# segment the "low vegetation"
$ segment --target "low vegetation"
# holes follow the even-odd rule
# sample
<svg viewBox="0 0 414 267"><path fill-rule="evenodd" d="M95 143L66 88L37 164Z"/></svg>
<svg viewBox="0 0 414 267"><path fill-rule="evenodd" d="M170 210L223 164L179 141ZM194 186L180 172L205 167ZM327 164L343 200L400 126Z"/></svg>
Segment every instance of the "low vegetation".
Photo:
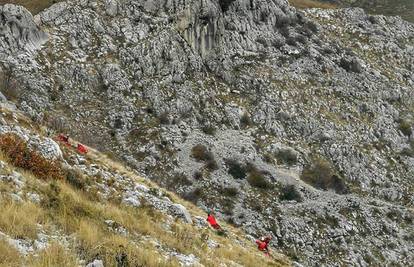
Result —
<svg viewBox="0 0 414 267"><path fill-rule="evenodd" d="M44 250L36 257L31 257L30 262L30 266L35 267L50 267L48 266L70 267L77 266L78 264L76 257L68 252L65 248L58 244L54 243L48 247Z"/></svg>
<svg viewBox="0 0 414 267"><path fill-rule="evenodd" d="M192 157L198 161L206 161L210 160L214 158L213 154L209 151L208 150L204 145L198 144L192 148Z"/></svg>
<svg viewBox="0 0 414 267"><path fill-rule="evenodd" d="M236 0L219 0L219 4L223 12L225 12L229 9L230 5Z"/></svg>
<svg viewBox="0 0 414 267"><path fill-rule="evenodd" d="M226 162L226 164L228 168L228 173L235 179L245 179L246 177L246 169L242 164L235 160L231 159L227 159Z"/></svg>
<svg viewBox="0 0 414 267"><path fill-rule="evenodd" d="M71 185L77 189L84 190L91 184L89 177L85 176L82 172L76 169L68 169L66 172L66 181Z"/></svg>
<svg viewBox="0 0 414 267"><path fill-rule="evenodd" d="M175 173L169 180L168 178L166 185L168 189L175 189L178 187L183 186L187 186L192 185L192 181L188 178L186 174L182 173Z"/></svg>
<svg viewBox="0 0 414 267"><path fill-rule="evenodd" d="M292 201L302 202L303 199L300 193L296 187L297 186L291 185L286 185L282 187L280 192L279 199L283 201L283 200Z"/></svg>
<svg viewBox="0 0 414 267"><path fill-rule="evenodd" d="M36 176L41 179L64 179L64 173L57 162L47 160L38 153L30 149L25 141L15 134L4 134L0 136L0 149L14 166L27 170L31 172Z"/></svg>
<svg viewBox="0 0 414 267"><path fill-rule="evenodd" d="M158 118L160 123L160 124L165 125L171 124L170 123L170 121L169 116L167 112L163 112L165 113L161 113Z"/></svg>
<svg viewBox="0 0 414 267"><path fill-rule="evenodd" d="M207 149L204 145L198 144L192 148L191 154L193 158L199 161L205 162L205 165L208 170L213 171L218 169L218 165L216 161L212 152Z"/></svg>
<svg viewBox="0 0 414 267"><path fill-rule="evenodd" d="M270 185L266 180L262 173L258 171L254 171L249 173L247 180L251 186L262 189L267 189L271 186Z"/></svg>
<svg viewBox="0 0 414 267"><path fill-rule="evenodd" d="M311 185L316 188L324 190L333 190L339 194L344 194L349 193L349 189L342 179L336 174L333 167L331 163L326 160L319 158L314 158L312 162L305 167L301 175L301 179L305 182Z"/></svg>
<svg viewBox="0 0 414 267"><path fill-rule="evenodd" d="M253 125L253 122L251 118L247 112L243 114L240 120L240 124L242 128L247 128Z"/></svg>
<svg viewBox="0 0 414 267"><path fill-rule="evenodd" d="M38 231L37 224L45 220L41 209L35 205L31 203L17 203L10 200L6 200L2 199L4 200L0 200L1 207L0 218L0 229L9 235L14 238L18 238L24 236L32 239L36 238Z"/></svg>
<svg viewBox="0 0 414 267"><path fill-rule="evenodd" d="M221 191L220 189L222 195L229 197L236 197L239 193L239 189L235 187L223 187L225 188L221 188Z"/></svg>
<svg viewBox="0 0 414 267"><path fill-rule="evenodd" d="M249 163L246 167L248 174L247 180L250 185L257 188L262 189L270 189L272 186L266 179L265 175L266 174L261 171L254 165Z"/></svg>
<svg viewBox="0 0 414 267"><path fill-rule="evenodd" d="M409 120L403 119L399 121L399 129L403 134L407 136L411 136L412 134L412 124Z"/></svg>
<svg viewBox="0 0 414 267"><path fill-rule="evenodd" d="M287 149L280 149L276 154L276 156L278 164L285 164L289 166L295 165L297 163L298 159L297 153L293 150L289 148L285 148Z"/></svg>
<svg viewBox="0 0 414 267"><path fill-rule="evenodd" d="M414 157L414 140L410 140L409 145L409 146L404 148L401 152L401 155L409 157Z"/></svg>
<svg viewBox="0 0 414 267"><path fill-rule="evenodd" d="M17 81L12 76L12 72L11 70L1 69L0 72L0 90L8 100L14 100L18 99L19 93L19 86ZM1 5L1 0L0 3Z"/></svg>
<svg viewBox="0 0 414 267"><path fill-rule="evenodd" d="M300 9L314 8L331 9L337 8L338 7L333 4L315 0L289 0L289 3L293 6Z"/></svg>
<svg viewBox="0 0 414 267"><path fill-rule="evenodd" d="M20 267L21 265L21 258L19 252L13 247L4 240L0 238L0 266L9 267Z"/></svg>
<svg viewBox="0 0 414 267"><path fill-rule="evenodd" d="M228 170L226 171L235 179L246 179L251 186L262 189L269 189L273 186L266 180L266 173L265 173L258 169L255 165L251 163L243 164L233 159L226 159L225 162Z"/></svg>
<svg viewBox="0 0 414 267"><path fill-rule="evenodd" d="M196 188L192 190L191 191L184 194L183 193L183 197L184 199L193 203L196 203L205 196L205 194L202 188Z"/></svg>
<svg viewBox="0 0 414 267"><path fill-rule="evenodd" d="M215 135L217 130L214 126L210 125L206 126L204 126L203 125L202 130L205 134L213 136Z"/></svg>

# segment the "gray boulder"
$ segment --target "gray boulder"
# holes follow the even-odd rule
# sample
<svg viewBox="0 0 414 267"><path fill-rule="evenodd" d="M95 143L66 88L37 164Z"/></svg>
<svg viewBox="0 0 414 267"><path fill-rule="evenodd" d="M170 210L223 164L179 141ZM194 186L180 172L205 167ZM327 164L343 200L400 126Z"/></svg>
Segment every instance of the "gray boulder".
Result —
<svg viewBox="0 0 414 267"><path fill-rule="evenodd" d="M23 7L10 4L0 6L0 36L3 36L0 40L0 58L8 54L12 54L22 50L33 51L40 48L48 39L47 34L39 29L39 28L34 22L33 15Z"/></svg>

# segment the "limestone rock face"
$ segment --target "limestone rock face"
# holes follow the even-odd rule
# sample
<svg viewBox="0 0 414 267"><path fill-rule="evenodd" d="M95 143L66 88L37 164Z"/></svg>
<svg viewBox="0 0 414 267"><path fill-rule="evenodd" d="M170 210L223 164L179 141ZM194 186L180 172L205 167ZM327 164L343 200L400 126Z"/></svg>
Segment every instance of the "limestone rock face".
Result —
<svg viewBox="0 0 414 267"><path fill-rule="evenodd" d="M11 5L1 6L2 37L0 41L1 67L8 70L19 85L18 106L36 120L56 128L63 126L76 139L127 162L131 167L207 210L213 210L220 220L229 220L253 236L272 234L275 245L306 266L371 265L412 264L413 233L414 145L412 140L414 87L414 25L399 18L367 15L360 9L318 10L297 11L284 0L189 0L114 0L98 1L61 1L33 17L23 8ZM156 208L190 222L190 218L167 198L155 197L151 191L132 186L122 196L126 204L139 206L143 198ZM311 166L323 169L328 178L320 176L313 182L309 174L320 175Z"/></svg>
<svg viewBox="0 0 414 267"><path fill-rule="evenodd" d="M19 51L24 50L32 51L40 48L47 40L47 34L39 29L35 23L32 15L24 7L8 4L0 6L0 37L1 35L0 44L0 56L10 55Z"/></svg>

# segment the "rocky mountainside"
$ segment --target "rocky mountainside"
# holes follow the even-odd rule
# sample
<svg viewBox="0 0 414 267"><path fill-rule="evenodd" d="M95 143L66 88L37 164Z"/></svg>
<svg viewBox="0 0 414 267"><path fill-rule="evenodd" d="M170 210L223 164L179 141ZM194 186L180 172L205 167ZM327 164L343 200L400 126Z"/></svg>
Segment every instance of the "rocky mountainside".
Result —
<svg viewBox="0 0 414 267"><path fill-rule="evenodd" d="M108 158L97 151L91 150L85 155L76 150L76 141L72 140L69 144L56 141L44 135L50 131L34 123L12 105L4 101L0 107L0 265L10 267L28 266L45 267L66 267L83 266L90 267L119 266L123 267L132 266L158 267L163 266L255 266L290 266L290 260L274 251L270 258L257 250L254 237L243 234L240 230L220 222L225 232L209 230L204 212L170 192L160 188L148 180L138 176L134 171Z"/></svg>
<svg viewBox="0 0 414 267"><path fill-rule="evenodd" d="M414 25L399 18L367 15L360 9L318 10L297 11L284 0L123 0L58 2L34 17L24 8L12 5L0 6L2 33L0 41L0 60L2 64L2 93L35 121L64 132L123 161L143 175L172 190L204 209L213 209L225 219L252 235L273 234L275 246L306 266L354 266L385 265L408 266L414 261L414 210L414 143L412 139L414 87Z"/></svg>

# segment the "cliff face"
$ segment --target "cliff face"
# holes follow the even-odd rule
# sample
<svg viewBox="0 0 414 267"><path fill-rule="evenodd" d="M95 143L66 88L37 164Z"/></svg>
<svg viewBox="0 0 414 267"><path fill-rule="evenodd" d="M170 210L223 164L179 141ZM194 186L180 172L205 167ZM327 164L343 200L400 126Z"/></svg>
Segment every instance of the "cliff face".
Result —
<svg viewBox="0 0 414 267"><path fill-rule="evenodd" d="M397 18L367 15L359 9L297 11L282 0L262 1L258 0L128 1L107 0L58 3L32 18L24 9L9 5L3 6L1 20L6 38L2 38L0 56L3 65L4 95L16 100L21 108L36 120L72 134L87 143L120 158L139 171L204 208L214 209L250 234L257 235L271 233L277 241L276 246L307 265L332 265L407 264L412 262L413 203L414 145L412 140L414 68L414 25ZM12 23L24 17L24 23Z"/></svg>

